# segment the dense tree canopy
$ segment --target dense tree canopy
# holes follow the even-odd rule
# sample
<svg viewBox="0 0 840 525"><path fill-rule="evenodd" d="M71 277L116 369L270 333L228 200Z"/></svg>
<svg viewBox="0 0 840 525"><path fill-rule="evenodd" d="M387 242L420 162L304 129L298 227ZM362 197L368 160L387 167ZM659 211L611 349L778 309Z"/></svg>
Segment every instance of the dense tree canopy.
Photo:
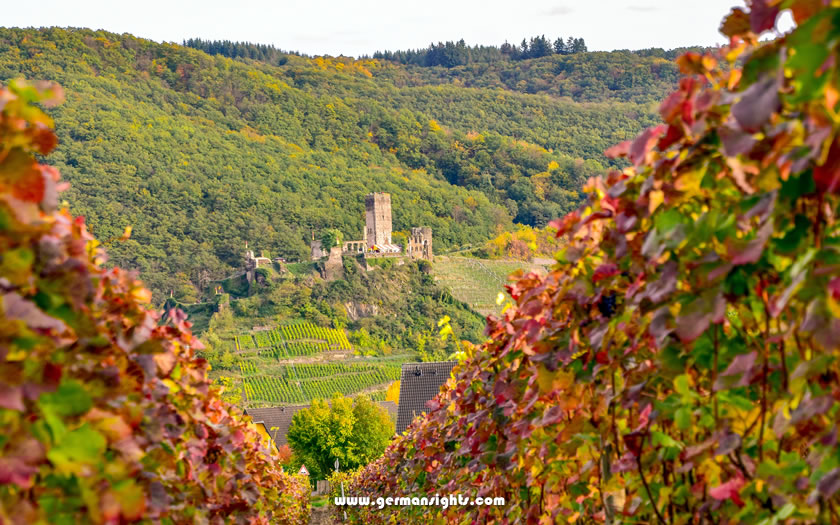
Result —
<svg viewBox="0 0 840 525"><path fill-rule="evenodd" d="M275 65L283 65L287 60L286 56L290 54L301 56L299 52L289 52L278 49L271 45L259 44L255 44L247 42L234 42L226 40L222 41L212 41L195 38L191 38L183 41L183 45L189 47L201 50L212 55L220 55L232 58L245 58L257 60Z"/></svg>
<svg viewBox="0 0 840 525"><path fill-rule="evenodd" d="M489 63L507 60L524 60L558 54L563 55L587 52L587 47L583 39L570 37L565 40L560 36L552 42L543 35L524 40L519 46L505 43L500 46L468 46L464 40L433 43L427 49L376 52L372 57L399 63L429 67L440 66L448 68L475 63Z"/></svg>
<svg viewBox="0 0 840 525"><path fill-rule="evenodd" d="M363 395L350 398L336 395L328 402L324 400L314 400L310 407L296 412L293 417L287 436L288 441L297 461L305 465L313 479L325 479L334 469L334 462L338 460L342 469L352 470L368 463L381 455L394 433L394 425L386 410Z"/></svg>

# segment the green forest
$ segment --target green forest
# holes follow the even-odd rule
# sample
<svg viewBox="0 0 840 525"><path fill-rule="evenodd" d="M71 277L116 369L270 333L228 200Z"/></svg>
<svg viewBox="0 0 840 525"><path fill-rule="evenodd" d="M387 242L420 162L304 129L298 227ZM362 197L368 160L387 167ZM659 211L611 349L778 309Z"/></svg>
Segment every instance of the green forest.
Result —
<svg viewBox="0 0 840 525"><path fill-rule="evenodd" d="M171 292L193 288L181 298L205 294L209 282L230 276L239 268L246 240L255 249L292 260L306 260L311 233L335 227L348 239L359 237L363 223L363 196L372 190L392 193L395 232L419 225L433 227L436 252L491 238L519 223L538 227L578 206L582 182L615 162L603 156L604 150L656 121L654 101L674 87L677 68L667 57L623 52L560 54L524 60L465 65L458 68L412 66L381 59L313 58L262 50L267 61L211 55L192 48L99 31L55 29L0 29L0 83L15 78L56 80L65 88L66 103L48 111L55 120L60 145L50 159L71 185L63 197L109 247L110 264L138 270L160 305ZM130 240L112 243L129 225L134 229Z"/></svg>

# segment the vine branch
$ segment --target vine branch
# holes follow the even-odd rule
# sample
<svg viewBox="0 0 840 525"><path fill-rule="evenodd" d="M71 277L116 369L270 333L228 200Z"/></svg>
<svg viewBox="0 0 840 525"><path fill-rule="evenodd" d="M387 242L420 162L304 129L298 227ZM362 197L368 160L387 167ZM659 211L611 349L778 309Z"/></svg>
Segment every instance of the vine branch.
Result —
<svg viewBox="0 0 840 525"><path fill-rule="evenodd" d="M658 521L662 525L667 525L666 521L662 517L656 504L653 500L652 494L650 488L644 475L641 460L642 449L644 448L644 439L643 437L642 445L640 452L636 457L636 462L639 473L641 480L654 511Z"/></svg>

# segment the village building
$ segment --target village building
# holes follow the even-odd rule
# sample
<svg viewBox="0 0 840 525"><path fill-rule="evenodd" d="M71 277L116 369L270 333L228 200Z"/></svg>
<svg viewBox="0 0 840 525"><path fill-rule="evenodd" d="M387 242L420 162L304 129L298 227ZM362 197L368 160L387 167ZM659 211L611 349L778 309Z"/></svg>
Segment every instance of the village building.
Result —
<svg viewBox="0 0 840 525"><path fill-rule="evenodd" d="M255 429L260 436L263 444L267 448L272 449L276 451L277 447L270 435L267 427L266 427L264 422L260 421L261 422L253 422L248 425L253 429Z"/></svg>
<svg viewBox="0 0 840 525"><path fill-rule="evenodd" d="M426 403L436 397L441 387L449 377L456 363L455 361L439 362L407 363L402 365L401 371L399 401L397 413L396 431L397 435L403 433L413 420L418 416L427 411Z"/></svg>

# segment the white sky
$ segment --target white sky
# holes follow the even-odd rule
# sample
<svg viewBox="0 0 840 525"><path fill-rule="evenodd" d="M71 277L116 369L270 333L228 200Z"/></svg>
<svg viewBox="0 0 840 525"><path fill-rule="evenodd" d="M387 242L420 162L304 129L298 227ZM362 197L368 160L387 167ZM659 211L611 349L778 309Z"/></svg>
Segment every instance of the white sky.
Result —
<svg viewBox="0 0 840 525"><path fill-rule="evenodd" d="M126 32L152 40L178 42L191 37L272 44L284 50L295 50L310 54L352 55L371 54L376 50L427 47L430 42L465 39L468 44L500 44L506 40L517 44L523 37L544 34L552 40L558 36L584 37L590 50L637 49L651 47L671 48L689 45L712 45L726 42L717 30L723 17L735 5L743 5L743 0L457 0L311 0L305 1L271 0L40 0L36 2L14 1L0 9L0 25L8 27L86 27L120 33Z"/></svg>

